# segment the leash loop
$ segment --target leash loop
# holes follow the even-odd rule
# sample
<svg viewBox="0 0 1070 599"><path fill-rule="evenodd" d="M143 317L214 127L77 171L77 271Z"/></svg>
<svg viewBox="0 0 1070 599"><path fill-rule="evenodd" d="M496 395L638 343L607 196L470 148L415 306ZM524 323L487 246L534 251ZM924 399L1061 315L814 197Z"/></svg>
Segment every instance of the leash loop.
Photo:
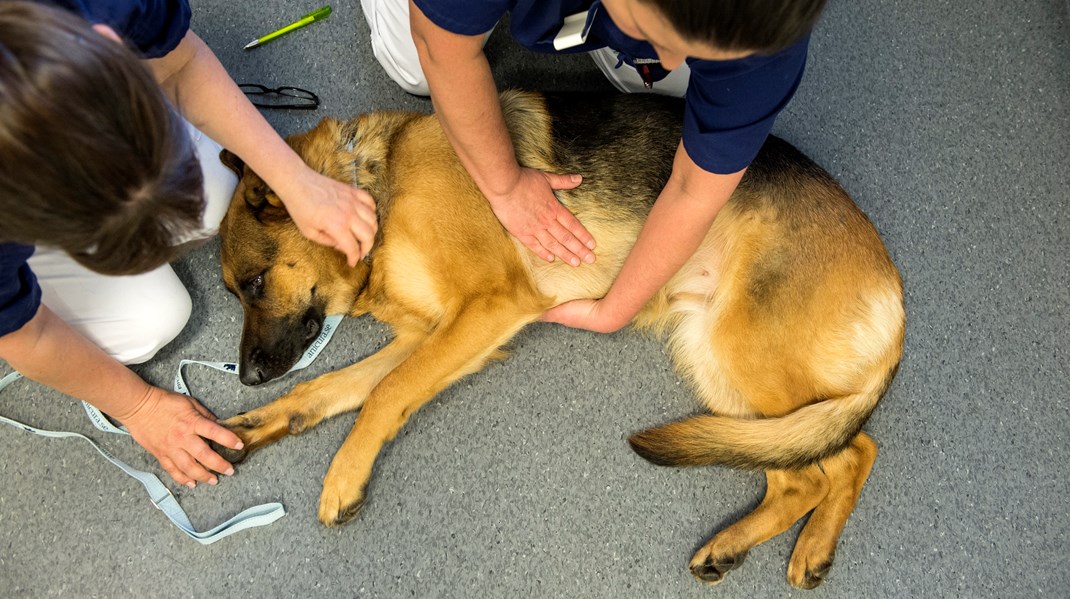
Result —
<svg viewBox="0 0 1070 599"><path fill-rule="evenodd" d="M185 534L202 545L208 545L239 531L272 523L285 515L285 508L281 503L273 502L250 507L213 528L205 531L197 531L172 493L154 474L135 469L112 455L88 437L74 432L40 429L0 415L1 422L40 436L52 438L80 438L87 442L106 459L125 473L141 483L154 506ZM344 315L331 315L326 317L320 334L289 373L302 369L311 364L327 344L337 329ZM191 395L182 374L184 366L192 364L204 365L227 373L238 374L238 365L231 362L209 362L185 359L180 361L174 380L174 390L185 395ZM115 434L130 435L124 427L116 426L98 409L83 401L83 406L91 423L100 431ZM0 391L23 377L19 372L13 372L0 379Z"/></svg>

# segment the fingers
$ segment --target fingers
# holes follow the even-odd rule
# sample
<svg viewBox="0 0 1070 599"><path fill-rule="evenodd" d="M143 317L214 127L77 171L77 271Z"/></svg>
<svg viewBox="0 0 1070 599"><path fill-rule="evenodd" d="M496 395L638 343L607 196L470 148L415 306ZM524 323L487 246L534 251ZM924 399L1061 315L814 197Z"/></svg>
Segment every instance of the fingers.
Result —
<svg viewBox="0 0 1070 599"><path fill-rule="evenodd" d="M552 307L542 314L539 321L560 324L567 326L573 326L574 318L574 314L577 310L580 300L575 300Z"/></svg>
<svg viewBox="0 0 1070 599"><path fill-rule="evenodd" d="M240 449L244 446L240 439L231 431L206 418L198 418L186 434L181 434L175 445L164 455L159 455L158 459L161 465L176 482L190 488L195 488L197 481L215 486L218 482L217 473L229 476L234 473L233 466L210 448L204 437L227 447ZM190 404L196 407L199 403L190 399Z"/></svg>
<svg viewBox="0 0 1070 599"><path fill-rule="evenodd" d="M547 310L540 316L539 321L542 322L562 324L559 319L562 311L558 305Z"/></svg>
<svg viewBox="0 0 1070 599"><path fill-rule="evenodd" d="M548 180L552 189L557 190L561 190L572 189L579 186L582 182L582 176L575 174L565 175L553 173L544 173Z"/></svg>
<svg viewBox="0 0 1070 599"><path fill-rule="evenodd" d="M175 480L192 488L196 481L216 485L219 478L213 473L219 473L229 476L234 473L233 466L213 450L204 439L208 439L226 447L240 450L244 444L236 434L213 421L214 418L197 418L193 423L192 430L185 434L171 452L168 460L173 466L179 477L164 465ZM208 411L195 400L190 399L190 403L200 414Z"/></svg>
<svg viewBox="0 0 1070 599"><path fill-rule="evenodd" d="M194 432L197 437L205 438L215 442L222 446L237 450L243 449L243 442L234 432L214 422L207 420L200 420L194 424Z"/></svg>
<svg viewBox="0 0 1070 599"><path fill-rule="evenodd" d="M582 182L580 175L563 175L545 172L529 168L522 168L520 178L510 191L487 198L495 215L507 231L534 253L550 263L559 258L570 265L577 266L584 262L591 263L595 262L594 239L579 221L556 197L553 190L574 188Z"/></svg>
<svg viewBox="0 0 1070 599"><path fill-rule="evenodd" d="M582 329L599 333L611 333L620 329L630 321L631 316L618 313L608 307L604 300L581 299L569 301L551 308L543 313L539 320L544 322L555 323L574 328Z"/></svg>
<svg viewBox="0 0 1070 599"><path fill-rule="evenodd" d="M581 262L592 263L596 260L592 249L594 240L573 214L559 204L556 219L550 222L546 228L536 237L541 245L552 254L573 266L579 266Z"/></svg>
<svg viewBox="0 0 1070 599"><path fill-rule="evenodd" d="M594 253L587 250L595 250L596 243L593 237L576 217L569 211L563 207L563 214L559 217L559 221L580 245L580 250L573 250L578 254L585 251L589 258L584 258L589 263L594 263Z"/></svg>
<svg viewBox="0 0 1070 599"><path fill-rule="evenodd" d="M552 262L556 259L554 253L550 250L548 250L538 238L533 237L528 240L524 241L526 247L535 254L539 256L547 262Z"/></svg>
<svg viewBox="0 0 1070 599"><path fill-rule="evenodd" d="M350 230L359 242L361 250L360 258L364 257L371 250L378 227L378 221L375 209L375 204L371 196L362 190L353 190L357 192L358 201L357 206L357 217L350 225Z"/></svg>
<svg viewBox="0 0 1070 599"><path fill-rule="evenodd" d="M573 247L579 246L578 241L570 244L567 240L564 244L559 239L562 235L563 228L556 224L536 235L542 247L546 249L549 253L547 260L552 261L556 257L573 266L578 266L581 262L580 258L570 249L570 245Z"/></svg>
<svg viewBox="0 0 1070 599"><path fill-rule="evenodd" d="M198 463L187 453L183 451L178 451L173 453L171 457L159 457L160 464L173 480L182 485L192 489L196 487L197 481L213 485L218 484L218 478Z"/></svg>
<svg viewBox="0 0 1070 599"><path fill-rule="evenodd" d="M206 438L228 448L241 449L244 444L236 434L215 422L215 416L197 400L181 394L166 392L158 390L152 409L129 418L124 422L134 440L151 453L159 462L164 469L177 483L193 488L198 481L214 485L218 483L217 473L232 475L234 470L230 463L210 448Z"/></svg>
<svg viewBox="0 0 1070 599"><path fill-rule="evenodd" d="M346 231L333 236L333 247L340 251L346 256L347 264L351 267L355 266L362 256L361 246L357 238L349 231Z"/></svg>
<svg viewBox="0 0 1070 599"><path fill-rule="evenodd" d="M593 237L573 214L554 198L553 219L546 227L544 235L538 237L540 244L555 256L574 266L578 266L581 262L592 263L596 260L593 251L595 244ZM582 177L576 174L568 175L549 173L543 173L553 190L573 189L582 183Z"/></svg>
<svg viewBox="0 0 1070 599"><path fill-rule="evenodd" d="M374 199L369 193L362 189L358 188L351 188L362 208L361 215L368 223L374 227L377 223L377 219L375 213L376 204Z"/></svg>
<svg viewBox="0 0 1070 599"><path fill-rule="evenodd" d="M330 240L325 244L334 247L346 255L347 262L351 268L371 250L377 230L377 221L374 201L368 193L359 189L345 187L346 197L340 205L342 213L342 219L333 219L327 224L332 227L321 232Z"/></svg>
<svg viewBox="0 0 1070 599"><path fill-rule="evenodd" d="M177 483L192 489L196 487L196 482L191 478L177 468L173 461L165 457L160 457L158 460L161 465L171 478Z"/></svg>
<svg viewBox="0 0 1070 599"><path fill-rule="evenodd" d="M322 245L336 249L345 255L348 265L352 267L370 251L374 237L374 229L369 235L367 226L340 223L331 229L321 229L308 235L309 239Z"/></svg>
<svg viewBox="0 0 1070 599"><path fill-rule="evenodd" d="M233 466L211 449L209 445L201 439L198 439L193 443L194 447L186 453L194 460L194 467L203 469L207 468L219 473L229 476L234 473ZM215 477L209 473L210 479L206 481L210 484L216 484ZM192 473L187 470L187 475Z"/></svg>
<svg viewBox="0 0 1070 599"><path fill-rule="evenodd" d="M378 226L375 200L367 191L346 184L309 170L310 179L305 181L302 195L295 197L292 193L282 198L290 215L302 234L314 242L335 249L345 255L348 265L354 266L371 251Z"/></svg>
<svg viewBox="0 0 1070 599"><path fill-rule="evenodd" d="M187 452L178 452L172 458L177 468L186 476L196 481L213 485L218 484L218 479L214 473L210 472Z"/></svg>

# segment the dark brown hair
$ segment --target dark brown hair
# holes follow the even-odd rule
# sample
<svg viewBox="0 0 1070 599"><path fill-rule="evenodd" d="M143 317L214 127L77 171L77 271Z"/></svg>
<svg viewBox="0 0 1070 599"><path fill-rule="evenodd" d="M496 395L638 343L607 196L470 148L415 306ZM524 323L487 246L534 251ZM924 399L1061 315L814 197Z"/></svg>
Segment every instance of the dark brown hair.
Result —
<svg viewBox="0 0 1070 599"><path fill-rule="evenodd" d="M0 219L0 241L50 245L64 250L86 267L105 274L127 274L147 271L173 259L178 252L175 243L200 226L204 207L203 176L185 121L173 110L149 71L133 51L101 35L79 16L53 7L17 0L0 1Z"/></svg>
<svg viewBox="0 0 1070 599"><path fill-rule="evenodd" d="M787 47L797 41L813 27L825 5L827 0L639 0L658 10L685 40L706 43L723 50L772 53Z"/></svg>

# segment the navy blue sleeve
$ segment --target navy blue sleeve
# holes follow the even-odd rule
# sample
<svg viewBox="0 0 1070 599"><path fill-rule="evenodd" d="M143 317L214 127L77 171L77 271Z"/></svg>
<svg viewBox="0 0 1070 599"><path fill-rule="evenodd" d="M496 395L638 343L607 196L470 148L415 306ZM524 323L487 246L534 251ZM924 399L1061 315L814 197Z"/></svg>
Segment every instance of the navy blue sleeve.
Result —
<svg viewBox="0 0 1070 599"><path fill-rule="evenodd" d="M34 252L34 246L10 243L0 243L0 337L20 329L36 315L41 300L41 290L36 278L26 261Z"/></svg>
<svg viewBox="0 0 1070 599"><path fill-rule="evenodd" d="M415 5L422 11L427 18L440 27L450 32L462 35L479 35L490 31L514 3L510 0L414 0Z"/></svg>
<svg viewBox="0 0 1070 599"><path fill-rule="evenodd" d="M688 156L699 166L709 172L724 174L738 172L749 165L758 152L772 128L776 117L792 98L801 80L805 66L809 35L790 47L772 56L755 56L733 61L688 60L691 75L687 92L684 121L683 144Z"/></svg>
<svg viewBox="0 0 1070 599"><path fill-rule="evenodd" d="M56 0L57 4L81 15L91 23L105 24L111 27L145 58L158 58L174 50L189 30L191 10L187 0Z"/></svg>

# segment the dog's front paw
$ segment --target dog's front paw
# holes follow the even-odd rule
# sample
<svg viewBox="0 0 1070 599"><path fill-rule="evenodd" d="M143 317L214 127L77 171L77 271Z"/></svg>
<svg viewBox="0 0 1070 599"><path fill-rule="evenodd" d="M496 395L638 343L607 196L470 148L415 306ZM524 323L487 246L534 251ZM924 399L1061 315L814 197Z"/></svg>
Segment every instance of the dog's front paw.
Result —
<svg viewBox="0 0 1070 599"><path fill-rule="evenodd" d="M233 465L239 464L245 460L248 454L244 447L239 450L226 447L219 444L213 441L209 441L210 448L228 462Z"/></svg>
<svg viewBox="0 0 1070 599"><path fill-rule="evenodd" d="M720 583L728 572L742 566L748 551L726 553L716 550L711 542L698 551L692 559L689 567L692 574L701 581L711 585Z"/></svg>
<svg viewBox="0 0 1070 599"><path fill-rule="evenodd" d="M801 551L797 547L789 564L787 575L788 582L797 588L809 590L815 588L823 583L832 566L835 553L821 552L809 554L805 551Z"/></svg>
<svg viewBox="0 0 1070 599"><path fill-rule="evenodd" d="M328 527L344 524L355 518L361 511L365 504L366 498L366 484L348 484L337 477L327 476L321 496L318 518L322 524Z"/></svg>
<svg viewBox="0 0 1070 599"><path fill-rule="evenodd" d="M229 448L210 441L211 448L232 464L238 464L245 460L248 456L257 446L258 436L255 431L259 423L253 418L246 414L240 414L219 422L219 424L235 433L242 440L243 448L239 450Z"/></svg>

